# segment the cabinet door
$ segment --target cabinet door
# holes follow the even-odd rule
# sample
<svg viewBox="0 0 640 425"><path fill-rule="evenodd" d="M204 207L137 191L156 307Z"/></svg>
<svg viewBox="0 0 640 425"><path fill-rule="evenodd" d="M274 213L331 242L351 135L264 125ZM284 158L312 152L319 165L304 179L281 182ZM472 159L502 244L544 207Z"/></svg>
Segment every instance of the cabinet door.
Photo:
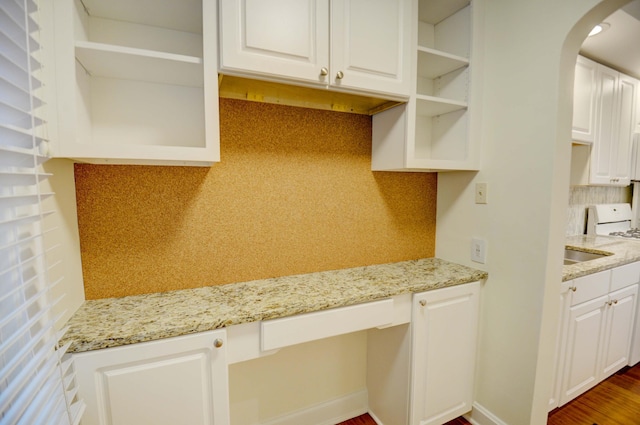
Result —
<svg viewBox="0 0 640 425"><path fill-rule="evenodd" d="M620 74L616 100L617 121L615 137L617 149L613 158L612 173L612 177L617 185L630 185L630 179L631 157L633 135L635 128L636 100L638 87L638 81L631 77Z"/></svg>
<svg viewBox="0 0 640 425"><path fill-rule="evenodd" d="M83 417L83 425L134 425L143 424L166 425L182 424L205 425L229 425L228 398L228 384L225 331L221 330L199 334L94 351L74 355L81 396L87 404L87 409Z"/></svg>
<svg viewBox="0 0 640 425"><path fill-rule="evenodd" d="M599 375L598 357L603 338L605 318L608 296L606 295L572 307L569 312L569 323L567 337L566 355L563 367L563 378L559 404L562 405L597 384Z"/></svg>
<svg viewBox="0 0 640 425"><path fill-rule="evenodd" d="M573 115L572 138L573 140L593 143L595 139L595 134L597 87L596 81L597 67L597 63L578 55L575 69L574 92Z"/></svg>
<svg viewBox="0 0 640 425"><path fill-rule="evenodd" d="M597 105L597 132L596 141L592 148L590 172L590 184L612 184L611 180L614 173L612 169L613 162L613 158L615 127L618 121L616 118L615 97L618 84L619 73L603 66L599 66L598 75L598 91L599 95Z"/></svg>
<svg viewBox="0 0 640 425"><path fill-rule="evenodd" d="M403 0L331 0L331 55L330 84L340 87L408 96L410 91L411 37L411 2Z"/></svg>
<svg viewBox="0 0 640 425"><path fill-rule="evenodd" d="M480 282L416 294L413 303L412 336L412 382L410 424L417 425L441 424L453 419L471 410L476 348Z"/></svg>
<svg viewBox="0 0 640 425"><path fill-rule="evenodd" d="M329 0L272 0L267 2L260 0L221 0L219 4L220 12L220 69L225 73L242 75L248 73L265 78L282 78L320 85L326 85L328 77L321 75L321 68L329 69Z"/></svg>
<svg viewBox="0 0 640 425"><path fill-rule="evenodd" d="M565 357L567 328L568 323L567 316L570 308L572 295L577 288L574 285L574 281L563 282L561 287L559 309L559 314L558 327L556 337L556 349L553 370L553 375L551 391L551 396L549 401L548 410L550 411L558 407L561 389L563 369L562 368L562 361Z"/></svg>
<svg viewBox="0 0 640 425"><path fill-rule="evenodd" d="M636 311L636 301L638 289L636 285L610 293L607 311L607 322L605 334L605 339L602 345L602 360L600 380L603 380L628 364L629 360L630 346L635 319Z"/></svg>

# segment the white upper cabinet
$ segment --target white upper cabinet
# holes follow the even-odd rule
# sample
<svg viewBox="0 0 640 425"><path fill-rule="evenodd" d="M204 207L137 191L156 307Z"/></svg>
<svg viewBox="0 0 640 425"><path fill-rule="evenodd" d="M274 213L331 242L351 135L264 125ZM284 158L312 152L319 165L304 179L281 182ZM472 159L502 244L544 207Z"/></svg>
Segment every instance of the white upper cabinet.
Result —
<svg viewBox="0 0 640 425"><path fill-rule="evenodd" d="M470 90L472 49L474 24L473 5L467 0L415 0L413 4L414 9L413 62L412 93L408 103L379 113L373 117L373 130L372 169L380 171L423 171L478 170L479 150L471 135Z"/></svg>
<svg viewBox="0 0 640 425"><path fill-rule="evenodd" d="M410 71L409 67L411 24L410 3L402 0L276 0L268 2L256 0L220 0L220 72L224 74L249 77L321 88L328 88L364 94L368 93L391 98L407 98L410 90Z"/></svg>
<svg viewBox="0 0 640 425"><path fill-rule="evenodd" d="M54 6L56 91L58 106L58 136L54 142L54 156L96 163L207 165L219 161L219 140L217 70L217 34L215 18L217 12L215 0L116 0L110 1L88 0L57 0Z"/></svg>
<svg viewBox="0 0 640 425"><path fill-rule="evenodd" d="M321 68L328 68L329 58L329 32L328 19L329 13L328 0L309 1L291 0L275 0L267 2L259 0L221 0L219 4L220 22L220 68L222 73L227 73L244 75L250 73L256 76L287 79L316 84L321 84L327 77L321 76Z"/></svg>
<svg viewBox="0 0 640 425"><path fill-rule="evenodd" d="M598 90L596 121L596 136L591 153L590 178L589 182L593 184L616 185L626 186L630 184L631 152L631 143L636 123L636 107L638 87L638 80L598 64L597 83Z"/></svg>
<svg viewBox="0 0 640 425"><path fill-rule="evenodd" d="M578 56L575 69L574 92L573 115L572 140L580 142L593 143L595 139L595 131L597 88L597 63L582 56Z"/></svg>
<svg viewBox="0 0 640 425"><path fill-rule="evenodd" d="M329 83L334 87L352 90L361 90L384 94L409 96L410 88L410 65L411 50L410 40L412 23L410 2L403 0L332 0L330 8L331 13L330 62Z"/></svg>

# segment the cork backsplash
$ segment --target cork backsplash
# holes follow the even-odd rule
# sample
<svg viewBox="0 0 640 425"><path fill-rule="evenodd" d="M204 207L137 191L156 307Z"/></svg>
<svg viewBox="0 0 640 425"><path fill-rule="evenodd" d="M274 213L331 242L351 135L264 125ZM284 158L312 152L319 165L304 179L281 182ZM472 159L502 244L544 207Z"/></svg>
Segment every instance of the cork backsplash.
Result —
<svg viewBox="0 0 640 425"><path fill-rule="evenodd" d="M220 99L221 136L221 162L210 168L100 165L76 164L75 171L81 249L86 299L93 299L197 287L434 256L435 245L436 173L385 173L370 171L371 139L371 118L366 116L232 100Z"/></svg>

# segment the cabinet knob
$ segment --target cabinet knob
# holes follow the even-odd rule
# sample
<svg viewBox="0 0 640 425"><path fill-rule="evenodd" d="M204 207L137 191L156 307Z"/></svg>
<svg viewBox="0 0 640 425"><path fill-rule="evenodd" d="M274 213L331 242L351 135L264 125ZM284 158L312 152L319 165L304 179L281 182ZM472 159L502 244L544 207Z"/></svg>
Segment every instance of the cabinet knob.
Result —
<svg viewBox="0 0 640 425"><path fill-rule="evenodd" d="M571 286L569 289L574 292L575 292L577 291L577 287L575 286Z"/></svg>
<svg viewBox="0 0 640 425"><path fill-rule="evenodd" d="M425 306L427 305L427 301L425 300L420 300L419 303L421 306Z"/></svg>
<svg viewBox="0 0 640 425"><path fill-rule="evenodd" d="M320 71L320 75L323 76L329 75L328 74L328 69L326 67L322 67Z"/></svg>
<svg viewBox="0 0 640 425"><path fill-rule="evenodd" d="M607 306L611 306L613 303L613 301L607 301L609 302L605 302L605 303Z"/></svg>
<svg viewBox="0 0 640 425"><path fill-rule="evenodd" d="M613 304L617 304L618 302L617 298L616 300L613 301Z"/></svg>
<svg viewBox="0 0 640 425"><path fill-rule="evenodd" d="M344 77L344 73L342 71L338 71L336 75L336 79L340 80Z"/></svg>
<svg viewBox="0 0 640 425"><path fill-rule="evenodd" d="M223 340L219 338L215 339L213 344L215 348L219 348L223 346Z"/></svg>

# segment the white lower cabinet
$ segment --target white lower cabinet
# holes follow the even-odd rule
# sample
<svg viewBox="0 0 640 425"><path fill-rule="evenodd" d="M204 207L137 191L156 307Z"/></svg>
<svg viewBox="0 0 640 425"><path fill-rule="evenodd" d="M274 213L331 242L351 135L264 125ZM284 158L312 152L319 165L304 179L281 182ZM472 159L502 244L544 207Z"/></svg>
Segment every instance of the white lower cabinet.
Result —
<svg viewBox="0 0 640 425"><path fill-rule="evenodd" d="M620 369L630 363L629 355L636 317L638 288L640 277L640 263L635 263L610 270L578 278L569 283L569 290L565 296L565 311L561 314L559 346L558 352L557 377L560 381L559 402L554 405L552 394L550 408L562 405L588 390Z"/></svg>
<svg viewBox="0 0 640 425"><path fill-rule="evenodd" d="M226 330L218 330L197 334L74 354L74 359L81 396L88 405L82 420L82 425L138 425L143 424L166 425L184 424L197 425L229 425L228 378L226 358Z"/></svg>
<svg viewBox="0 0 640 425"><path fill-rule="evenodd" d="M75 363L81 396L88 405L82 425L130 425L149 424L230 425L230 414L228 365L275 354L280 348L351 332L368 330L367 359L367 384L368 400L357 410L363 412L367 410L383 425L439 425L470 411L472 407L478 321L480 281L466 284L414 294L403 294L387 299L261 322L248 323L214 331L74 354ZM331 423L332 417L314 417L312 423ZM298 423L294 414L292 421L279 423Z"/></svg>
<svg viewBox="0 0 640 425"><path fill-rule="evenodd" d="M480 282L469 284L416 294L413 301L410 422L411 425L431 425L442 424L472 410L477 335Z"/></svg>
<svg viewBox="0 0 640 425"><path fill-rule="evenodd" d="M604 331L604 338L601 355L602 359L599 370L599 375L601 379L605 379L623 367L629 364L629 356L631 340L635 321L638 290L638 284L618 291L610 293L607 305L606 327Z"/></svg>
<svg viewBox="0 0 640 425"><path fill-rule="evenodd" d="M608 297L606 295L570 308L569 327L567 337L568 343L560 405L564 404L597 384L599 380L598 362L599 358L600 344L603 336L605 321L605 313Z"/></svg>

